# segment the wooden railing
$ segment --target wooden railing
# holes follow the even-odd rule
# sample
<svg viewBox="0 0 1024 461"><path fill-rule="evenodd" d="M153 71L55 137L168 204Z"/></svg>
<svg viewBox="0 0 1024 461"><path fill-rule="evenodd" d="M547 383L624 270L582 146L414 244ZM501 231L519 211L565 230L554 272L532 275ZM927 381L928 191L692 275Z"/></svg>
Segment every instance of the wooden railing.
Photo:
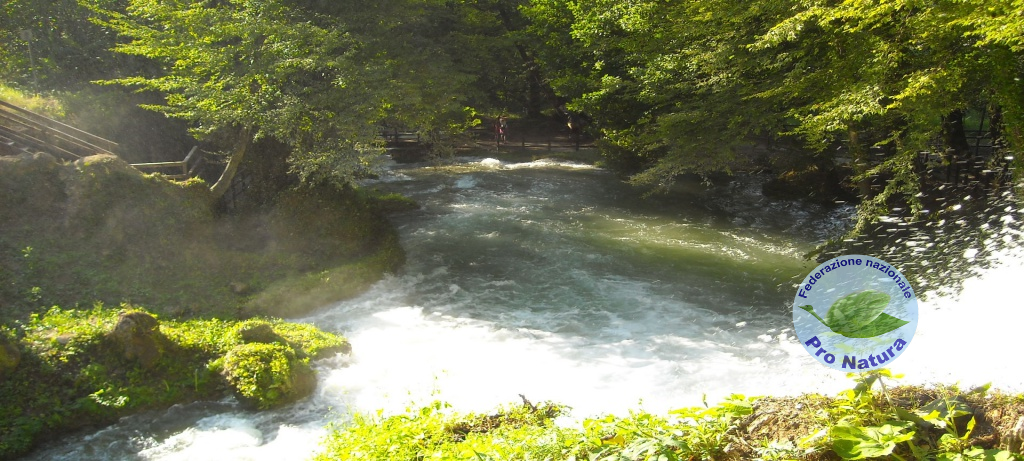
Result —
<svg viewBox="0 0 1024 461"><path fill-rule="evenodd" d="M113 142L8 103L0 100L0 135L18 144L52 153L67 160L72 160L85 156L99 154L113 154L119 145Z"/></svg>
<svg viewBox="0 0 1024 461"><path fill-rule="evenodd" d="M158 172L173 171L173 173L167 174L165 172L165 177L175 180L184 180L196 176L201 169L205 159L202 155L198 146L194 146L182 161L145 163L131 164L135 168L145 172Z"/></svg>
<svg viewBox="0 0 1024 461"><path fill-rule="evenodd" d="M46 152L66 160L73 161L90 155L105 154L116 155L118 144L71 126L13 105L0 100L0 140L7 144ZM182 161L131 164L137 169L144 172L162 172L170 179L183 180L196 176L203 168L204 158L199 148L195 145Z"/></svg>

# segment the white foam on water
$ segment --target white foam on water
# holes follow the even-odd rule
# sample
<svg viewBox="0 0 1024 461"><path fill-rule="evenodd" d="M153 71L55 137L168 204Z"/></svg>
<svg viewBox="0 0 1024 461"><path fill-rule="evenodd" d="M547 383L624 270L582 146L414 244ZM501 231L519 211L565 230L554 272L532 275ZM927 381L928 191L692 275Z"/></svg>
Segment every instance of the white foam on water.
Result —
<svg viewBox="0 0 1024 461"><path fill-rule="evenodd" d="M712 404L731 393L754 395L793 395L808 392L832 394L853 384L843 373L818 365L794 336L788 306L738 305L746 297L728 296L751 288L744 263L734 265L736 279L710 280L706 286L690 287L637 274L636 268L573 233L557 234L569 215L562 209L549 210L536 204L552 196L509 196L494 177L503 171L456 175L453 195L437 202L445 211L434 221L404 229L411 260L403 275L387 277L362 296L324 308L303 320L349 337L353 354L315 363L319 384L314 397L284 409L259 413L219 410L193 424L164 435L144 434L138 458L160 460L303 459L316 450L327 418L344 420L349 411L397 413L436 400L447 401L460 411L490 412L500 405L518 402L521 393L534 402L549 400L571 406L577 418L641 408L658 413L707 401ZM1015 363L1021 316L1016 311L1017 287L1024 274L1024 254L1004 254L1003 263L968 281L959 298L938 298L921 303L919 330L907 351L893 365L894 371L906 373L905 383L994 382L997 387L1023 390L1022 368ZM735 246L768 255L779 254L780 264L798 259L786 244L725 232L717 236ZM726 249L700 234L687 238L654 233L657 238L671 237L716 254ZM450 193L431 182L420 189L421 193ZM85 440L79 454L100 450ZM101 457L73 456L63 459L105 459ZM515 163L501 169L532 168ZM610 237L652 239L624 234ZM133 435L131 426L115 429ZM576 210L597 205L579 203ZM540 161L534 167L558 164Z"/></svg>
<svg viewBox="0 0 1024 461"><path fill-rule="evenodd" d="M368 304L376 304L380 310L364 316L349 317L342 322L354 349L345 365L321 371L321 398L352 407L355 411L400 413L407 407L426 404L435 399L449 402L455 410L487 412L502 404L517 402L519 393L534 401L550 400L572 406L577 417L613 412L622 413L642 406L648 410L662 412L682 406L699 405L706 393L710 401L735 393L758 394L816 390L838 390L824 367L817 366L788 333L769 335L764 342L757 341L757 332L734 326L700 339L687 338L689 331L641 336L648 319L616 319L594 337L499 325L495 323L432 312L413 306L381 306L381 297L371 294L353 311L369 312ZM331 313L316 322L330 324Z"/></svg>
<svg viewBox="0 0 1024 461"><path fill-rule="evenodd" d="M497 169L503 167L503 162L499 160L492 158L485 158L479 162L481 166L487 168Z"/></svg>
<svg viewBox="0 0 1024 461"><path fill-rule="evenodd" d="M996 265L965 281L959 296L944 296L919 303L919 327L909 348L891 368L897 372L906 373L906 380L918 383L960 383L965 387L991 383L997 388L1015 392L1024 392L1024 369L1019 364L1021 327L1024 317L1021 313L1020 286L1024 276L1024 252L1019 248L1005 251L993 258Z"/></svg>
<svg viewBox="0 0 1024 461"><path fill-rule="evenodd" d="M577 162L544 158L529 162L506 164L504 167L511 170L522 169L560 168L582 170L595 170L599 168L591 164Z"/></svg>

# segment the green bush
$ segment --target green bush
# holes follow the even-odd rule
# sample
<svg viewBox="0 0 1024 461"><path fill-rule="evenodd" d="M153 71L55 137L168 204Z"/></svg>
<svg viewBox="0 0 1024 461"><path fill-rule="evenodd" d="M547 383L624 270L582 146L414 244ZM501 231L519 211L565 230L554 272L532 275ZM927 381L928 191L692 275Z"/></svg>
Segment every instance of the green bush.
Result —
<svg viewBox="0 0 1024 461"><path fill-rule="evenodd" d="M238 345L231 349L223 359L222 373L242 400L260 409L266 409L296 400L307 395L315 385L315 378L306 360L298 358L291 347L274 343L249 343Z"/></svg>
<svg viewBox="0 0 1024 461"><path fill-rule="evenodd" d="M351 460L389 460L456 459L475 460L500 459L567 459L584 440L579 434L554 426L553 419L562 413L562 407L550 404L535 406L528 404L502 409L492 415L460 415L446 412L447 404L436 401L429 405L418 409L408 409L406 413L385 418L356 414L351 424L342 429L334 430L325 441L326 451L316 457L316 461Z"/></svg>

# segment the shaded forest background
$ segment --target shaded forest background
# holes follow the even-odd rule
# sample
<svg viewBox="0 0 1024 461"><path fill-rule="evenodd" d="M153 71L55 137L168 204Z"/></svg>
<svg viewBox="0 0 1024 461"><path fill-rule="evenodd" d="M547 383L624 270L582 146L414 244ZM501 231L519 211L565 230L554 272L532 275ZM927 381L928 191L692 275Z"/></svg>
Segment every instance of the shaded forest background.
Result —
<svg viewBox="0 0 1024 461"><path fill-rule="evenodd" d="M707 175L757 167L843 185L862 202L859 229L893 206L912 218L928 215L932 181L950 182L949 169L960 164L983 170L1017 161L1010 154L1024 142L1023 2L976 0L959 2L762 0L747 2L720 1L416 0L374 1L272 0L161 1L151 0L13 0L4 3L0 26L0 79L17 87L60 97L70 122L120 142L129 161L179 160L195 138L239 161L249 151L303 181L346 183L373 170L381 157L380 129L397 127L421 133L440 152L450 151L460 133L503 114L523 119L578 117L599 140L605 165L647 188L664 186L683 173ZM967 140L969 131L987 133L984 151ZM810 191L832 201L840 194L827 190Z"/></svg>

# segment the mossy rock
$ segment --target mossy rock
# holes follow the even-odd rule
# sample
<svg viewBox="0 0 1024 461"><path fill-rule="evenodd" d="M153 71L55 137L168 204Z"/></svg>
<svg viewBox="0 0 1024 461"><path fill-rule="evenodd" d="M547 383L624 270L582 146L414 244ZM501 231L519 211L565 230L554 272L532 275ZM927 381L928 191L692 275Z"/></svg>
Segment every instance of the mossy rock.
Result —
<svg viewBox="0 0 1024 461"><path fill-rule="evenodd" d="M210 196L200 182L175 183L158 176L146 176L118 157L110 155L97 155L80 159L64 170L62 175L66 184L68 228L85 235L97 235L114 243L157 240L186 234L197 225L211 222L213 218Z"/></svg>
<svg viewBox="0 0 1024 461"><path fill-rule="evenodd" d="M125 360L136 361L144 369L152 368L162 357L166 340L158 329L159 323L155 317L143 311L123 311L119 314L117 323L109 336L121 347Z"/></svg>
<svg viewBox="0 0 1024 461"><path fill-rule="evenodd" d="M259 343L264 344L278 344L290 347L299 358L307 358L315 359L324 358L337 353L351 353L351 346L345 338L336 334L324 331L311 324L285 322L278 319L254 318L239 322L227 340L232 343L237 344Z"/></svg>
<svg viewBox="0 0 1024 461"><path fill-rule="evenodd" d="M279 343L284 344L285 342L283 338L275 332L272 325L266 321L259 320L255 321L247 321L242 323L238 326L237 331L242 342L247 343L257 343L268 344Z"/></svg>
<svg viewBox="0 0 1024 461"><path fill-rule="evenodd" d="M267 409L295 401L310 395L316 387L315 375L306 360L298 358L291 348L282 344L248 343L233 347L223 359L222 373L234 390L239 399L245 404L260 409Z"/></svg>
<svg viewBox="0 0 1024 461"><path fill-rule="evenodd" d="M282 193L269 216L268 229L271 235L272 247L279 251L304 257L310 265L308 269L324 267L322 262L357 259L372 254L394 231L387 219L364 197L353 189L321 185L316 187L295 189Z"/></svg>
<svg viewBox="0 0 1024 461"><path fill-rule="evenodd" d="M379 211L385 214L393 214L419 210L421 207L419 203L410 198L398 193L384 193L376 190L362 191Z"/></svg>

